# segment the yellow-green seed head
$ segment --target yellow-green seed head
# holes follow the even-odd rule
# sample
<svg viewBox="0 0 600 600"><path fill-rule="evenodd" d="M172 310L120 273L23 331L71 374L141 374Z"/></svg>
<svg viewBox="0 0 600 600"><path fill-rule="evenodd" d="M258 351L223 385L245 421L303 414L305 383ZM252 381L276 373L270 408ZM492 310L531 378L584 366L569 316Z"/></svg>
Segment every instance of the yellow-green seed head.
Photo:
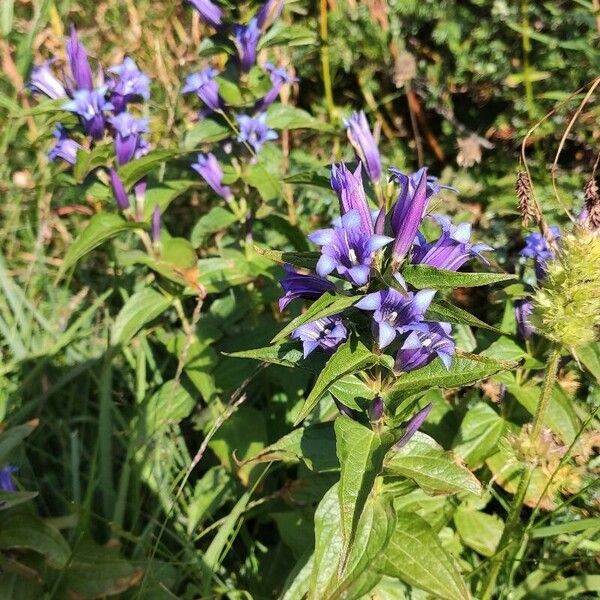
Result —
<svg viewBox="0 0 600 600"><path fill-rule="evenodd" d="M564 237L555 260L547 262L547 273L542 285L536 292L533 300L534 308L530 321L541 334L574 350L593 341L597 333L596 329L600 324L600 236L578 228L574 233Z"/></svg>

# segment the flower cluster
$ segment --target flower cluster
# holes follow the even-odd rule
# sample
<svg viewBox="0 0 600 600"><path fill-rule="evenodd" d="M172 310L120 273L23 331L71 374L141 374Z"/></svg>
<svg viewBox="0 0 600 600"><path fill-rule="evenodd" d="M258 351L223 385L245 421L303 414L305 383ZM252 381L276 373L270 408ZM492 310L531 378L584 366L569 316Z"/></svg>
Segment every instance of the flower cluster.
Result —
<svg viewBox="0 0 600 600"><path fill-rule="evenodd" d="M411 290L400 274L400 268L404 263L420 264L454 272L472 258L487 262L481 253L492 249L486 245L470 243L471 229L468 224L453 225L447 217L433 216L442 229L438 239L429 242L418 230L426 217L430 199L442 188L423 168L409 176L391 168L392 179L400 185L398 197L387 215L383 209L371 211L362 180L362 162L353 173L345 164L332 167L331 184L339 199L340 217L334 220L331 227L313 232L307 237L322 250L313 274L302 273L287 265L282 285L285 293L279 303L281 311L296 298L317 299L327 291L356 296L356 301L347 314L332 315L297 327L291 338L302 341L305 357L318 347L330 353L356 329L356 319L350 319L358 310L371 316L371 330L378 352L395 347L395 371L404 372L424 367L437 357L448 368L456 351L450 324L428 320L426 313L436 293L433 289ZM373 164L366 169L370 179L374 173ZM389 287L384 287L383 281L392 283ZM361 124L364 120L359 116L356 123Z"/></svg>
<svg viewBox="0 0 600 600"><path fill-rule="evenodd" d="M151 79L137 67L133 59L126 56L122 63L108 68L106 74L100 68L94 78L86 49L79 39L76 29L72 25L66 45L68 72L61 80L55 76L52 67L53 60L33 67L29 83L32 92L42 94L56 100L65 99L61 108L77 115L84 136L79 135L77 130L69 130L60 123L54 130L56 141L49 153L50 160L61 159L74 166L79 149L92 147L103 140L108 135L114 144L117 166L121 166L134 159L139 158L149 152L149 145L144 136L148 131L148 120L137 116L129 110L131 104L149 100ZM118 207L123 210L129 208L129 198L115 169L110 169L109 178ZM137 208L137 217L141 218L146 182L142 179L134 186Z"/></svg>
<svg viewBox="0 0 600 600"><path fill-rule="evenodd" d="M253 156L258 155L265 143L277 139L278 134L267 125L265 110L276 101L284 85L290 85L297 80L285 69L277 67L267 62L261 70L270 79L270 88L260 97L252 99L240 112L227 104L221 96L219 80L220 72L212 66L207 66L202 70L188 75L181 90L182 94L195 94L201 102L203 108L199 114L201 120L215 113L226 116L228 122L237 124L237 135L234 141L246 148ZM189 0L197 11L205 24L218 30L220 34L229 36L232 46L236 53L236 61L240 82L245 82L247 73L256 66L258 48L261 38L270 25L277 19L283 10L284 0L267 0L248 23L225 26L223 10L217 3L207 0ZM231 190L223 182L223 171L214 153L199 154L196 163L191 166L218 195L230 202L232 198ZM223 147L227 150L230 146L229 139Z"/></svg>

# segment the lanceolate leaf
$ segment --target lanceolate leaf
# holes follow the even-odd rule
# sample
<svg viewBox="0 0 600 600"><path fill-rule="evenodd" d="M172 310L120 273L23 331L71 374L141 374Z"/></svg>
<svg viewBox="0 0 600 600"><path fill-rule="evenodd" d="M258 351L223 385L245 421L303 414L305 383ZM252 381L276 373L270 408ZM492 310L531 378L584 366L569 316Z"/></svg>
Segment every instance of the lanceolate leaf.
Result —
<svg viewBox="0 0 600 600"><path fill-rule="evenodd" d="M32 433L39 423L38 419L34 419L27 423L10 428L0 433L0 463L4 463L12 451L28 436Z"/></svg>
<svg viewBox="0 0 600 600"><path fill-rule="evenodd" d="M172 298L166 296L151 288L146 288L130 296L122 308L115 321L111 334L111 341L113 345L126 344L141 328L164 312L171 304Z"/></svg>
<svg viewBox="0 0 600 600"><path fill-rule="evenodd" d="M514 279L514 276L509 274L487 273L468 273L449 271L425 265L407 265L402 270L402 275L408 283L419 289L432 288L438 289L445 288L470 287L482 286Z"/></svg>
<svg viewBox="0 0 600 600"><path fill-rule="evenodd" d="M392 388L386 393L385 401L393 411L402 400L411 395L433 388L453 388L474 383L504 370L514 369L519 363L515 361L501 361L482 356L465 353L457 354L453 360L450 368L446 369L442 362L438 358L425 367L400 375Z"/></svg>
<svg viewBox="0 0 600 600"><path fill-rule="evenodd" d="M450 303L443 300L439 300L431 303L427 311L426 315L428 319L459 324L463 324L489 330L498 333L502 333L500 330L482 321L468 312L455 306Z"/></svg>
<svg viewBox="0 0 600 600"><path fill-rule="evenodd" d="M228 356L239 358L246 358L289 367L304 366L303 359L303 354L297 343L290 342L286 343L248 350L235 352L226 354Z"/></svg>
<svg viewBox="0 0 600 600"><path fill-rule="evenodd" d="M490 515L477 510L461 508L454 515L454 523L463 543L477 552L487 557L493 556L496 551L503 531L504 525L501 519L496 515Z"/></svg>
<svg viewBox="0 0 600 600"><path fill-rule="evenodd" d="M339 347L335 353L330 357L325 366L319 375L311 391L294 423L299 424L313 409L316 405L321 397L334 382L349 374L360 370L370 365L377 364L378 359L363 343L358 340L351 338Z"/></svg>
<svg viewBox="0 0 600 600"><path fill-rule="evenodd" d="M125 187L128 189L136 183L143 177L158 167L164 162L184 153L180 150L166 150L155 150L140 158L131 161L124 165L119 169L118 173Z"/></svg>
<svg viewBox="0 0 600 600"><path fill-rule="evenodd" d="M272 342L274 343L286 338L290 333L303 324L314 321L321 318L337 314L350 307L358 301L362 296L341 296L326 292L311 305L309 309L294 319L287 325L273 338Z"/></svg>
<svg viewBox="0 0 600 600"><path fill-rule="evenodd" d="M101 244L125 231L140 227L140 224L125 221L121 216L111 213L101 213L92 217L86 227L72 244L66 254L60 269L58 277L60 280L64 273L79 261L83 257Z"/></svg>
<svg viewBox="0 0 600 600"><path fill-rule="evenodd" d="M421 589L442 600L469 600L470 596L467 586L447 552L442 547L438 537L425 520L414 513L405 513L399 512L397 516L396 529L387 549L384 570L385 574L400 579L410 585Z"/></svg>
<svg viewBox="0 0 600 600"><path fill-rule="evenodd" d="M336 438L336 446L341 471L338 492L341 514L341 520L343 544L342 567L350 547L353 541L359 519L376 478L382 470L384 457L386 453L394 441L393 435L389 432L380 435L369 428L345 416L341 416L336 419L334 426Z"/></svg>
<svg viewBox="0 0 600 600"><path fill-rule="evenodd" d="M256 245L253 249L260 255L281 264L289 264L296 267L309 269L313 270L318 262L320 256L320 252L297 252L279 251L262 248Z"/></svg>
<svg viewBox="0 0 600 600"><path fill-rule="evenodd" d="M99 144L90 151L81 148L77 151L76 160L73 170L73 174L77 182L81 183L85 178L89 172L100 166L107 164L110 159L114 156L115 152L114 148L112 144Z"/></svg>
<svg viewBox="0 0 600 600"><path fill-rule="evenodd" d="M386 458L385 471L387 475L408 477L426 492L437 494L446 494L466 492L478 495L483 491L481 485L475 476L465 467L460 464L434 440L421 432L417 432L404 447L398 450L392 448Z"/></svg>

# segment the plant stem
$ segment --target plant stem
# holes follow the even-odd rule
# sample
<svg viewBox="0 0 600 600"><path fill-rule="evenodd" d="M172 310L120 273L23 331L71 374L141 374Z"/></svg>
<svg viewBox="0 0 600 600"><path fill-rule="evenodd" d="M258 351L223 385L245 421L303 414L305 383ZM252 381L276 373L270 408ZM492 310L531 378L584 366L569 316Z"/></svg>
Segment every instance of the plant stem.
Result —
<svg viewBox="0 0 600 600"><path fill-rule="evenodd" d="M333 97L330 67L328 37L328 13L327 0L320 0L320 27L321 49L321 57L322 73L326 103L330 121L334 121L335 109Z"/></svg>
<svg viewBox="0 0 600 600"><path fill-rule="evenodd" d="M480 600L490 600L495 592L497 578L506 563L515 554L509 550L514 531L518 524L522 508L531 477L535 468L535 462L527 462L524 467L498 547L498 553L493 561L492 566L485 581ZM545 371L545 375L537 408L533 421L531 439L535 441L539 438L550 400L552 396L552 392L556 379L560 357L560 348L559 344L554 344L551 348Z"/></svg>

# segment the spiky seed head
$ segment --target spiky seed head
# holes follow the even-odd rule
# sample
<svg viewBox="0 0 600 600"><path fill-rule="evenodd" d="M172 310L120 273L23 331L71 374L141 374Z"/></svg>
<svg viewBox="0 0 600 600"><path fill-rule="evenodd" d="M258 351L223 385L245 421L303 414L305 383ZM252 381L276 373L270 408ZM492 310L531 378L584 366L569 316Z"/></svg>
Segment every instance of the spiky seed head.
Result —
<svg viewBox="0 0 600 600"><path fill-rule="evenodd" d="M597 183L594 177L591 177L586 184L584 188L585 205L587 213L587 222L590 229L594 231L600 229L600 195Z"/></svg>
<svg viewBox="0 0 600 600"><path fill-rule="evenodd" d="M524 171L519 171L517 175L515 188L518 201L519 209L521 214L523 226L528 227L530 220L536 215L531 200L531 187L528 174Z"/></svg>

